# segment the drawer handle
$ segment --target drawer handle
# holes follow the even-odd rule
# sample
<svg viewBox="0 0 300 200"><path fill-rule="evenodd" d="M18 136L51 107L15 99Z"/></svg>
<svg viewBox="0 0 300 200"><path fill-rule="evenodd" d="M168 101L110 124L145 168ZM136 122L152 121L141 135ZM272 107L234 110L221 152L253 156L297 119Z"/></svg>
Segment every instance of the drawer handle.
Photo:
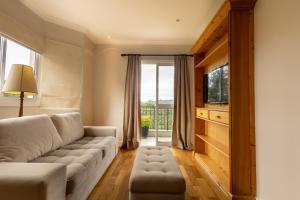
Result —
<svg viewBox="0 0 300 200"><path fill-rule="evenodd" d="M200 115L203 115L203 113L200 113Z"/></svg>
<svg viewBox="0 0 300 200"><path fill-rule="evenodd" d="M218 116L215 117L219 119L222 117L218 115Z"/></svg>

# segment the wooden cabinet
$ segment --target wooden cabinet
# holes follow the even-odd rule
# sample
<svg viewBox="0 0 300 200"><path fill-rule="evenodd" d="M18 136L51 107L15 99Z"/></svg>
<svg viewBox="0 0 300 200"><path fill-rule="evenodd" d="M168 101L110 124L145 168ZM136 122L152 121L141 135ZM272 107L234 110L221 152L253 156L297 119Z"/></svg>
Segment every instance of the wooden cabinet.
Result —
<svg viewBox="0 0 300 200"><path fill-rule="evenodd" d="M214 190L220 199L241 200L255 200L256 192L255 142L254 95L253 57L254 53L253 42L253 10L256 0L226 0L225 2L194 45L191 51L194 53L195 73L195 158L199 164L199 168L214 187ZM229 88L228 93L230 101L228 105L216 104L205 104L203 96L203 77L206 74L225 63L229 63Z"/></svg>

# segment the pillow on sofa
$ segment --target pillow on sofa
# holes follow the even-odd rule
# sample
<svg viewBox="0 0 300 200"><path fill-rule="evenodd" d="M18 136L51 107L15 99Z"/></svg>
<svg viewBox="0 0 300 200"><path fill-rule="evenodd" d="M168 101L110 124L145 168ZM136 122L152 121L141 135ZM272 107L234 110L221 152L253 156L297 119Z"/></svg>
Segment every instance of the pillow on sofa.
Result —
<svg viewBox="0 0 300 200"><path fill-rule="evenodd" d="M53 124L49 116L45 115L37 115L35 116L27 116L23 117L6 119L0 120L0 162L26 162L34 159L50 151L58 148L62 145L62 141Z"/></svg>
<svg viewBox="0 0 300 200"><path fill-rule="evenodd" d="M64 145L68 144L83 137L84 135L84 131L83 126L81 121L81 117L79 113L74 112L72 113L56 114L51 116L51 118L56 128L62 139Z"/></svg>

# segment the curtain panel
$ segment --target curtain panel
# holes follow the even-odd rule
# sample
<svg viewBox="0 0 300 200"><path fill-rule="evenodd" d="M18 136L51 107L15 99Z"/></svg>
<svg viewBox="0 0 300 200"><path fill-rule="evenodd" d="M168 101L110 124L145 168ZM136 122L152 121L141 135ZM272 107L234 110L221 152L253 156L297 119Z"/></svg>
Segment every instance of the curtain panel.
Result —
<svg viewBox="0 0 300 200"><path fill-rule="evenodd" d="M128 61L126 77L125 88L124 107L123 130L123 142L122 147L128 149L137 148L139 144L139 139L141 130L140 119L141 114L140 105L140 98L141 76L141 57L138 55L128 55Z"/></svg>
<svg viewBox="0 0 300 200"><path fill-rule="evenodd" d="M188 66L187 56L175 56L175 80L174 87L175 85L174 98L174 119L173 123L172 142L173 146L178 148L190 150L193 148L192 141L193 137L192 128L192 115L191 104L190 83L190 79L189 75Z"/></svg>

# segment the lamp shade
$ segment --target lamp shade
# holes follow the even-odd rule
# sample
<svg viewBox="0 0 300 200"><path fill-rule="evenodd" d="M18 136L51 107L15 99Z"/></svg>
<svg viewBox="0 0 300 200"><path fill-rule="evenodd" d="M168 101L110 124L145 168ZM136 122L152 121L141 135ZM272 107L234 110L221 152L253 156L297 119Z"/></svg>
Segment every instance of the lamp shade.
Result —
<svg viewBox="0 0 300 200"><path fill-rule="evenodd" d="M21 64L13 64L11 67L10 71L3 87L2 90L3 93L14 94L20 94L20 92L24 92L25 95L35 94L38 93L37 88L36 81L34 77L33 68L29 66Z"/></svg>

